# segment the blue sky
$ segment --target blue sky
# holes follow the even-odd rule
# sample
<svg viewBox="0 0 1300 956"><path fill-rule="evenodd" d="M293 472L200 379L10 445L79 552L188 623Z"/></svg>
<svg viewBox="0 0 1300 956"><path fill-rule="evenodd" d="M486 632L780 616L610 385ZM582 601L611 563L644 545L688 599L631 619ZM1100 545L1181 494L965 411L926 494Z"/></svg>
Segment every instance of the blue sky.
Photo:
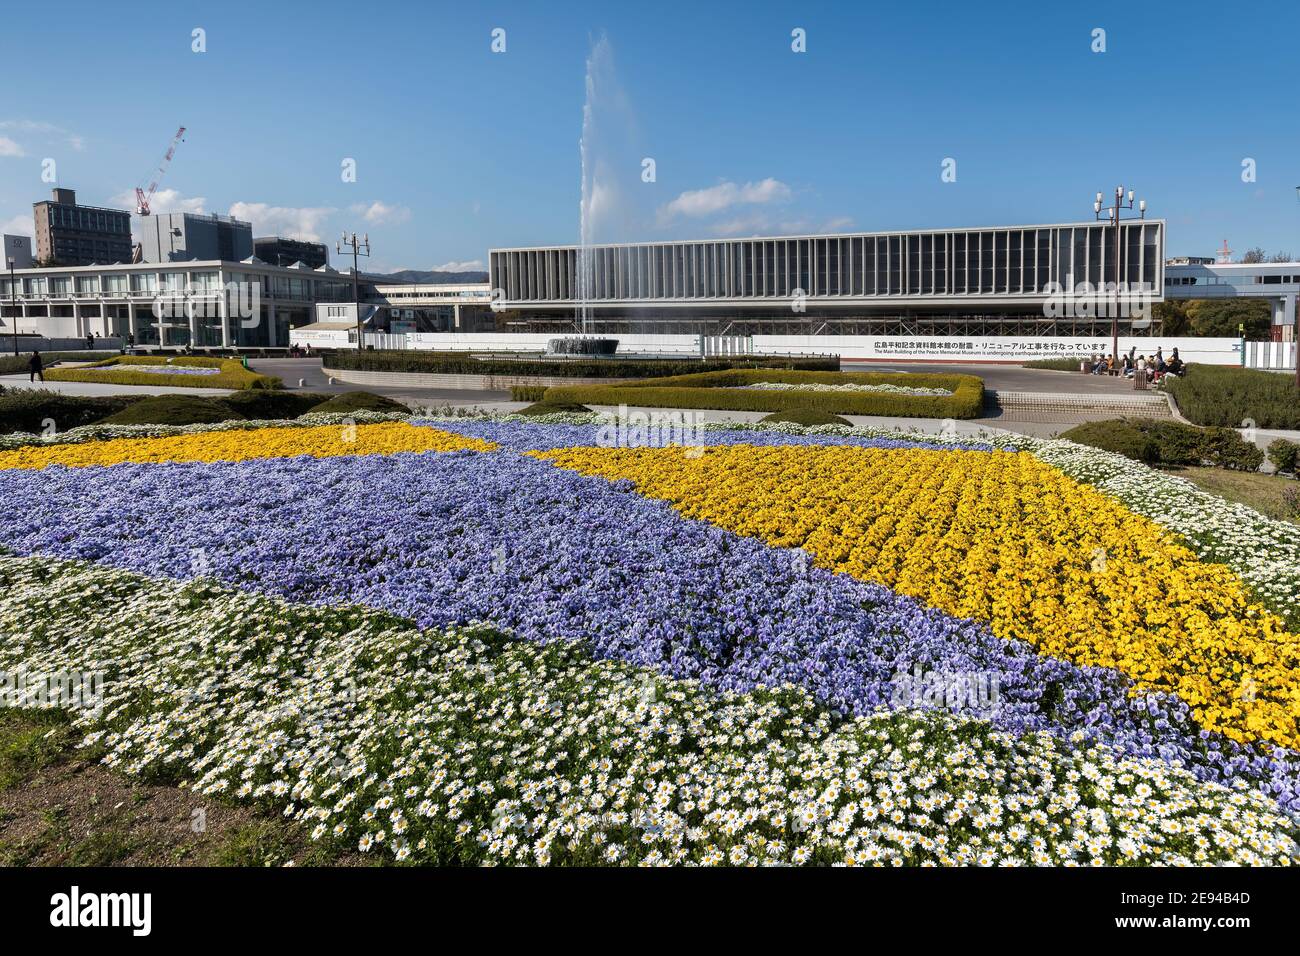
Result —
<svg viewBox="0 0 1300 956"><path fill-rule="evenodd" d="M1300 141L1296 105L1294 8L1282 3L1228 4L1047 4L679 3L324 3L307 4L66 3L9 5L0 39L8 95L0 99L0 223L7 232L30 221L30 203L48 195L41 162L54 158L59 181L88 203L116 205L149 178L178 124L189 128L155 205L251 217L256 231L332 239L344 227L370 231L377 271L482 262L491 246L569 243L579 237L580 165L586 59L603 35L609 56L599 60L592 154L601 201L592 238L609 240L1030 223L1090 219L1092 194L1124 182L1148 200L1150 215L1169 220L1168 253L1211 255L1225 237L1237 252L1256 245L1300 254ZM193 29L206 30L206 53L191 52ZM791 51L793 29L805 29L807 53ZM491 52L493 28L505 29L505 53ZM356 182L342 181L341 162L356 159ZM956 159L956 182L941 181L942 162ZM1094 28L1105 29L1105 53L1092 53ZM654 159L655 180L643 183L641 159ZM1255 181L1242 182L1242 162L1254 160Z"/></svg>

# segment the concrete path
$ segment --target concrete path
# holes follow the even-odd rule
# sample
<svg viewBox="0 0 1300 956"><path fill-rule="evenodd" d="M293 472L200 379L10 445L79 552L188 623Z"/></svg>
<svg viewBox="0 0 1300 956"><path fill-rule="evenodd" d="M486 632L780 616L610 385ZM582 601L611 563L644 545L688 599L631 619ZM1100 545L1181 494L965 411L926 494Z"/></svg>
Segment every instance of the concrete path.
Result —
<svg viewBox="0 0 1300 956"><path fill-rule="evenodd" d="M169 386L150 386L81 382L50 381L30 383L28 374L0 375L0 385L7 391L30 389L43 389L66 395L80 396L181 394L214 397L230 394L230 390L224 389Z"/></svg>

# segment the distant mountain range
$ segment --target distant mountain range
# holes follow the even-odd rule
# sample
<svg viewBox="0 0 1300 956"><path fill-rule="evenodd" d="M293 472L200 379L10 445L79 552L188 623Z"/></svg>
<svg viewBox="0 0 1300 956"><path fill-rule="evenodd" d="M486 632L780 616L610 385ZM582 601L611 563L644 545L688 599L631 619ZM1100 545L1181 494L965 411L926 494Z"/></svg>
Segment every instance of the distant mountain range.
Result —
<svg viewBox="0 0 1300 956"><path fill-rule="evenodd" d="M488 273L484 271L450 272L426 270L404 270L376 277L386 283L399 284L455 284L484 283L488 281Z"/></svg>

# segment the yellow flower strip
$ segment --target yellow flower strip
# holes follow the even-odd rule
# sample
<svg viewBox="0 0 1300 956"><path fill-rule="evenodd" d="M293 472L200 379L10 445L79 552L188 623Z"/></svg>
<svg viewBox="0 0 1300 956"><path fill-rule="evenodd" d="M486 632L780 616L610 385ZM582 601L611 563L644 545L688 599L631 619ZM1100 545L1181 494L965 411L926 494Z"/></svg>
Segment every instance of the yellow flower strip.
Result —
<svg viewBox="0 0 1300 956"><path fill-rule="evenodd" d="M1161 527L1026 453L780 446L724 446L703 449L565 449L534 454L563 467L613 480L630 478L642 494L668 501L682 513L776 546L804 548L823 567L882 584L959 617L987 622L999 637L1028 641L1044 654L1118 670L1146 688L1172 691L1188 702L1198 723L1242 742L1260 739L1289 747L1300 747L1300 639L1263 607L1251 603L1240 580L1225 566L1201 562Z"/></svg>
<svg viewBox="0 0 1300 956"><path fill-rule="evenodd" d="M123 463L200 462L235 461L308 455L316 457L464 450L491 451L495 444L401 421L374 424L283 427L203 432L174 436L112 439L92 442L27 446L0 452L0 469L39 469L54 465L77 467L113 465Z"/></svg>

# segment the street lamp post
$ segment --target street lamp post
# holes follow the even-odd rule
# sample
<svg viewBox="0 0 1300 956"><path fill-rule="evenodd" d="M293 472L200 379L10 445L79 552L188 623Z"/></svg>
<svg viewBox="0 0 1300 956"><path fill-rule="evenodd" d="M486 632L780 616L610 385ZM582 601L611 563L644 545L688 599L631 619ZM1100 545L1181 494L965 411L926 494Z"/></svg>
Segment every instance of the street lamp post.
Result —
<svg viewBox="0 0 1300 956"><path fill-rule="evenodd" d="M14 257L8 257L7 264L10 276L11 307L13 326L13 345L15 358L19 355L18 344L18 331L17 327L18 319L18 309L17 305L15 271L16 262Z"/></svg>
<svg viewBox="0 0 1300 956"><path fill-rule="evenodd" d="M1134 208L1134 192L1130 188L1126 198L1123 185L1116 187L1114 202L1111 206L1103 206L1103 193L1097 192L1094 204L1095 217L1099 222L1104 218L1114 226L1115 247L1115 302L1112 308L1112 362L1119 363L1118 336L1118 309L1121 283L1121 233L1122 211L1126 209L1130 210ZM1137 204L1140 219L1145 219L1146 201L1141 199Z"/></svg>
<svg viewBox="0 0 1300 956"><path fill-rule="evenodd" d="M352 254L354 263L353 270L354 302L356 313L358 352L364 352L362 320L360 308L358 260L359 256L369 257L370 253L368 234L364 234L360 241L355 233L348 234L345 230L336 246L336 252L341 255L347 248Z"/></svg>

